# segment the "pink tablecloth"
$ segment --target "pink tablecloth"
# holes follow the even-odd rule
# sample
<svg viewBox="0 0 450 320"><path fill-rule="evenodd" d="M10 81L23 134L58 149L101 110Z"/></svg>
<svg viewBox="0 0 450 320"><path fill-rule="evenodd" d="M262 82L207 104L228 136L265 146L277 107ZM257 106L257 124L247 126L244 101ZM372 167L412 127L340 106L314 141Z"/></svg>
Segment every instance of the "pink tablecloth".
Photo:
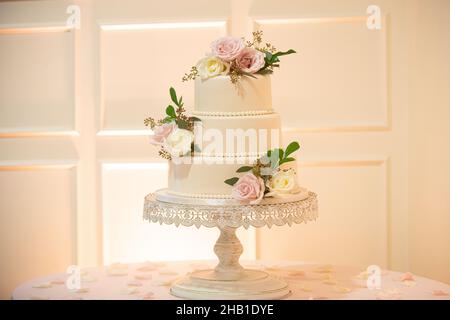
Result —
<svg viewBox="0 0 450 320"><path fill-rule="evenodd" d="M299 262L243 262L244 267L261 269L285 279L289 283L292 294L285 299L445 299L450 300L450 286L440 282L417 276L412 274L381 270L380 289L368 289L367 281L368 274L364 268L329 265L306 264ZM170 295L169 290L170 286L173 281L191 271L213 267L216 262L212 261L186 261L184 262L165 262L157 263L149 262L138 264L116 264L105 267L82 269L81 274L81 288L69 290L66 284L68 274L62 273L36 279L17 287L12 294L12 299L178 299Z"/></svg>

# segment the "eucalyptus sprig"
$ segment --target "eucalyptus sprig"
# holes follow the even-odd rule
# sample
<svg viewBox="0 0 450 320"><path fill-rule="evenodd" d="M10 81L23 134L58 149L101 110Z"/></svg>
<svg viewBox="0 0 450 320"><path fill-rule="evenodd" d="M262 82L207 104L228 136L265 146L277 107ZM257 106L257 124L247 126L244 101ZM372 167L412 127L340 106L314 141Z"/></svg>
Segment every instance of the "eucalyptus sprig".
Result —
<svg viewBox="0 0 450 320"><path fill-rule="evenodd" d="M263 53L264 51L265 57L265 66L255 73L259 74L269 74L273 73L273 68L278 67L280 67L279 63L280 61L279 57L291 54L296 53L296 51L292 49L288 49L290 50L284 52L280 51L273 53L269 51L262 50Z"/></svg>
<svg viewBox="0 0 450 320"><path fill-rule="evenodd" d="M180 128L189 130L193 130L194 122L201 121L199 118L190 116L190 117L185 114L186 111L184 107L183 97L178 98L175 89L172 87L170 87L169 92L171 100L176 107L171 104L168 105L165 110L166 114L166 117L160 120L156 121L152 118L148 118L144 120L144 124L151 127L152 129L157 125L168 123L174 121L177 125Z"/></svg>
<svg viewBox="0 0 450 320"><path fill-rule="evenodd" d="M242 166L236 170L237 173L251 172L256 176L261 177L265 183L270 179L272 175L282 164L290 162L296 159L290 156L298 150L299 150L300 146L298 142L294 141L289 144L284 150L280 148L269 150L267 152L263 157L259 158L253 166ZM237 177L233 177L223 181L227 184L232 186L240 179ZM267 193L268 189L264 192Z"/></svg>

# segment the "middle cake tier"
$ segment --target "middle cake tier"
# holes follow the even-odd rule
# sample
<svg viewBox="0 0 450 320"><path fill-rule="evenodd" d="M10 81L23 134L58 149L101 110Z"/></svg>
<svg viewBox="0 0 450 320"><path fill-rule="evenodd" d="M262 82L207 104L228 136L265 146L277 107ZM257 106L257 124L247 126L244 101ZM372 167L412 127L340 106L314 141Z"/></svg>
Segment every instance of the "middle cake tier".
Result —
<svg viewBox="0 0 450 320"><path fill-rule="evenodd" d="M273 112L268 114L256 115L230 116L197 116L201 119L196 130L196 155L219 156L244 156L261 154L266 152L267 150L279 147L281 139L281 122L279 114Z"/></svg>

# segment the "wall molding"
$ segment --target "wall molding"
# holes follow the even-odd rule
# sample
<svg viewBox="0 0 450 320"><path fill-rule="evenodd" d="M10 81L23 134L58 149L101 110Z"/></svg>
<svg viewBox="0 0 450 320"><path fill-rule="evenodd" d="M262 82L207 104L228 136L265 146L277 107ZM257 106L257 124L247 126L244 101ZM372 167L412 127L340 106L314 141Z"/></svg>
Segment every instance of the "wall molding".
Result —
<svg viewBox="0 0 450 320"><path fill-rule="evenodd" d="M390 33L389 14L383 14L381 18L382 20L382 27L380 31L382 50L381 60L383 65L383 83L384 81L382 96L383 94L383 106L381 106L384 112L385 116L382 123L374 124L367 124L363 123L354 125L347 125L347 124L332 126L319 126L308 128L286 128L283 130L287 132L306 133L330 133L353 132L384 132L392 130L392 121L391 88L389 50L388 43L388 38ZM365 23L368 16L329 16L329 17L279 18L254 18L254 30L260 30L262 25L278 25L301 24L318 24L341 23Z"/></svg>

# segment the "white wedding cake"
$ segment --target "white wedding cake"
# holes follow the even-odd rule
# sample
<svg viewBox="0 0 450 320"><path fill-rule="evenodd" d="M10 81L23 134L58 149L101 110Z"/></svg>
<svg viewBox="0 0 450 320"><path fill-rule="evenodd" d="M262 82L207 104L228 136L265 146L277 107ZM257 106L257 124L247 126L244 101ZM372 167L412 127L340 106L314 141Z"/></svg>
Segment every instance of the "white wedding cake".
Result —
<svg viewBox="0 0 450 320"><path fill-rule="evenodd" d="M167 117L157 122L150 118L146 124L150 125L155 132L151 143L161 146L160 154L169 160L168 188L156 192L156 198L161 201L183 203L206 203L253 204L297 200L307 195L306 190L299 188L297 183L295 159L290 155L300 147L296 141L292 143L285 149L280 148L281 142L281 126L280 115L274 111L272 104L271 85L270 75L279 62L278 56L294 53L296 51L278 52L271 50L270 44L266 49L258 47L257 39L246 45L241 38L223 37L212 44L212 54L199 61L189 74L185 74L184 80L195 79L195 104L190 117L185 115L182 98L178 98L174 89L170 90L171 98L176 107L170 106L166 109Z"/></svg>
<svg viewBox="0 0 450 320"><path fill-rule="evenodd" d="M231 130L242 130L246 132L259 132L263 129L267 129L266 141L259 141L256 133L256 143L246 136L239 136L234 139L234 151L227 150L225 142L222 148L223 152L202 152L198 154L194 151L194 156L201 156L202 160L192 159L192 164L177 164L173 161L169 161L168 193L186 196L220 198L230 198L231 187L222 181L234 176L238 168L245 164L252 164L262 152L258 152L261 146L266 146L263 154L271 147L279 147L280 116L272 110L270 76L260 76L256 79L250 78L242 79L240 93L229 80L227 76L220 76L206 80L196 79L195 84L195 105L193 115L201 119L201 125L204 133L211 129L220 131L223 141L227 142L227 131L237 133ZM239 138L243 140L243 148L237 151ZM271 141L271 130L275 130L276 141ZM208 150L208 141L204 141L201 150Z"/></svg>

